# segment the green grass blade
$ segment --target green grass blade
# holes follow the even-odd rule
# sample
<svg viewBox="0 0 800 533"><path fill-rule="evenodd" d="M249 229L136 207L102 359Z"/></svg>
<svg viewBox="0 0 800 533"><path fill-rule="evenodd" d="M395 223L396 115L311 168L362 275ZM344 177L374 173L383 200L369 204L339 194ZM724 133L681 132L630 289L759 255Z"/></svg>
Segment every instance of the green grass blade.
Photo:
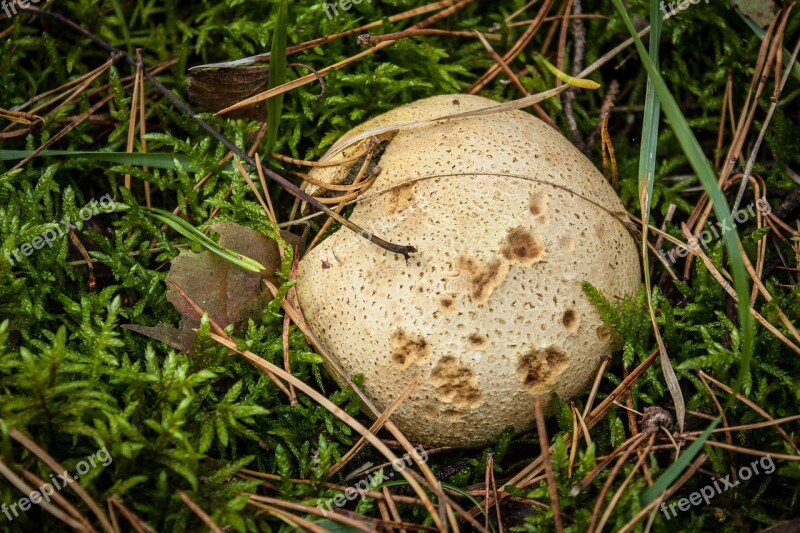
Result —
<svg viewBox="0 0 800 533"><path fill-rule="evenodd" d="M215 242L186 221L170 212L155 208L148 208L147 210L153 218L167 225L191 241L201 245L210 251L246 270L254 272L261 272L266 268L258 262L248 257L238 253L221 247Z"/></svg>
<svg viewBox="0 0 800 533"><path fill-rule="evenodd" d="M268 88L272 89L285 83L287 75L286 71L287 65L286 55L288 4L288 0L279 0L279 6L276 26L274 31L271 51L268 84ZM268 123L266 146L268 152L272 150L277 139L284 94L278 94L267 101Z"/></svg>
<svg viewBox="0 0 800 533"><path fill-rule="evenodd" d="M696 456L721 420L721 415L716 418L702 434L682 453L672 465L666 469L646 492L640 497L640 502L643 507L649 504L661 495L680 475ZM620 0L612 0L616 2Z"/></svg>
<svg viewBox="0 0 800 533"><path fill-rule="evenodd" d="M742 331L743 347L735 389L740 392L746 377L749 379L751 361L754 348L754 320L750 313L749 303L750 291L748 275L739 251L739 240L727 201L718 185L716 176L683 114L656 67L649 58L647 51L641 41L621 0L612 0L632 36L642 63L652 79L666 116L688 160L709 197L718 220L735 229L723 233L723 237L730 261L735 290L738 296L738 310L740 325Z"/></svg>
<svg viewBox="0 0 800 533"><path fill-rule="evenodd" d="M129 164L135 166L139 166L172 170L175 169L175 161L176 159L187 172L192 172L196 169L190 157L171 153L136 153L114 152L78 151L64 150L44 150L35 157L65 157L120 164ZM34 152L31 150L0 150L0 161L7 161L21 160L30 156Z"/></svg>
<svg viewBox="0 0 800 533"><path fill-rule="evenodd" d="M643 270L649 311L660 353L660 362L663 375L674 404L679 430L683 429L685 417L685 403L679 382L660 336L653 308L651 281L649 269L648 236L648 228L654 184L659 131L659 123L661 107L659 97L652 77L648 76L642 128L642 137L639 164L639 196L643 225L641 247ZM650 12L651 28L648 53L651 61L658 69L659 63L659 45L663 22L657 0L651 0L651 8Z"/></svg>

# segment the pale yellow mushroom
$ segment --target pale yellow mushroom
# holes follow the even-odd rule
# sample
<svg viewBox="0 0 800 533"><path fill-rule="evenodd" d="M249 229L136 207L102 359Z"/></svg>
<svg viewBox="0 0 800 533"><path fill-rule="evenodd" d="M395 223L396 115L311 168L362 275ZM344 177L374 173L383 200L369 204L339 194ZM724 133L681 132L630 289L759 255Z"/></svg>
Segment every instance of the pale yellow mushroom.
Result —
<svg viewBox="0 0 800 533"><path fill-rule="evenodd" d="M348 229L341 229L310 251L300 263L296 293L307 323L348 374L364 374L364 393L383 410L417 377L419 384L391 418L411 441L436 446L472 447L490 444L510 425L523 432L534 425L534 398L538 395L547 403L552 393L567 401L585 390L604 356L612 349L612 340L580 284L586 279L614 302L635 292L641 281L636 242L626 227L623 207L615 192L592 163L559 133L525 111L508 111L484 116L441 121L381 136L388 141L378 163L382 171L369 191L361 197L350 218L360 226L395 243L414 245L419 251L408 261L371 244ZM475 95L445 95L418 101L381 115L346 134L345 138L380 127L488 107L495 102ZM324 183L345 183L353 161L338 167L316 168L311 175ZM326 160L344 159L365 149L366 139L337 154L327 154Z"/></svg>

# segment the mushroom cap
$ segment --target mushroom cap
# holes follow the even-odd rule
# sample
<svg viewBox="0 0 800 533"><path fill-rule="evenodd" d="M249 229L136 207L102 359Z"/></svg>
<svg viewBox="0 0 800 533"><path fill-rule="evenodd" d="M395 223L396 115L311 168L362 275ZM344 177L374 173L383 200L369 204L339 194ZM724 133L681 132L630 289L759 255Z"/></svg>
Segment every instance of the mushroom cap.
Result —
<svg viewBox="0 0 800 533"><path fill-rule="evenodd" d="M351 230L339 229L300 260L296 292L306 321L321 342L348 374L364 374L363 392L383 411L416 379L417 385L390 418L410 440L434 446L473 447L493 443L508 425L525 432L534 424L534 398L539 395L547 406L551 393L567 401L582 392L594 376L602 357L610 352L613 341L580 284L586 279L613 302L637 291L640 281L639 256L618 196L592 163L558 132L528 113L517 110L437 122L394 133L378 164L382 170L371 189L360 198L349 219L390 242L414 245L419 251L408 260L372 245ZM403 106L369 121L345 135L344 139L377 127L489 107L497 103L486 98L459 94L433 97ZM322 181L339 184L350 169L343 165L315 169L312 175ZM353 155L363 143L344 149ZM327 154L333 160L347 155Z"/></svg>

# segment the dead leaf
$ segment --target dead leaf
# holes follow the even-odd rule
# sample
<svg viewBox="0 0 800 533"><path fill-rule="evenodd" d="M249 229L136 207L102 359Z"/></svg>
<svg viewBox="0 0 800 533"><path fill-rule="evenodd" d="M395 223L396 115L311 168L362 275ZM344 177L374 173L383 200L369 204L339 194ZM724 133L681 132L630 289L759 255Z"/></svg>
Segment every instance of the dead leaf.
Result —
<svg viewBox="0 0 800 533"><path fill-rule="evenodd" d="M774 16L776 10L774 0L733 0L733 4L743 15L747 16L763 28L769 25Z"/></svg>
<svg viewBox="0 0 800 533"><path fill-rule="evenodd" d="M167 298L182 316L181 329L194 328L199 325L199 317L180 294L172 287L171 282L177 283L221 328L233 323L236 328L247 322L248 318L257 316L271 299L271 294L265 288L264 279L275 285L280 284L276 274L281 268L281 259L277 243L258 232L231 222L212 225L211 229L220 235L219 244L223 247L245 255L261 263L266 269L260 273L249 272L208 251L198 253L183 251L172 262L167 279Z"/></svg>
<svg viewBox="0 0 800 533"><path fill-rule="evenodd" d="M196 70L189 72L187 90L191 102L206 110L215 112L230 106L266 90L268 77L268 68L257 66L251 67L204 69ZM266 115L266 106L264 101L255 105L225 114L229 118L253 118L264 119Z"/></svg>

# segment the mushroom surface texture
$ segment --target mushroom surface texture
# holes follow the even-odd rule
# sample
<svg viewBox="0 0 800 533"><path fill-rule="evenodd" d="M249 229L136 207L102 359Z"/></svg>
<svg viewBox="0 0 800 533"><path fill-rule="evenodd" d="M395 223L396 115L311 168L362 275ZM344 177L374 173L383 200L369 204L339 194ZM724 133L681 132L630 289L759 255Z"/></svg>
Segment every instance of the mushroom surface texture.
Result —
<svg viewBox="0 0 800 533"><path fill-rule="evenodd" d="M409 440L433 446L474 447L493 443L509 425L521 433L534 425L534 397L549 405L552 393L566 401L583 392L615 343L581 286L585 279L597 288L613 303L636 292L641 280L638 251L621 201L599 171L561 134L527 112L512 110L479 116L438 121L379 135L383 142L373 155L375 182L359 199L349 219L368 231L394 243L411 244L419 250L408 261L373 244L349 229L340 229L306 254L299 264L296 293L306 321L324 347L348 375L364 374L363 392L382 412L416 379L416 387L390 417ZM388 126L490 107L498 103L482 97L457 94L429 98L394 109L348 132L343 138ZM339 152L326 154L324 161L349 160L341 165L315 168L311 175L320 182L346 185L365 163L353 157L376 144L365 138ZM325 191L311 184L306 189L317 196Z"/></svg>

